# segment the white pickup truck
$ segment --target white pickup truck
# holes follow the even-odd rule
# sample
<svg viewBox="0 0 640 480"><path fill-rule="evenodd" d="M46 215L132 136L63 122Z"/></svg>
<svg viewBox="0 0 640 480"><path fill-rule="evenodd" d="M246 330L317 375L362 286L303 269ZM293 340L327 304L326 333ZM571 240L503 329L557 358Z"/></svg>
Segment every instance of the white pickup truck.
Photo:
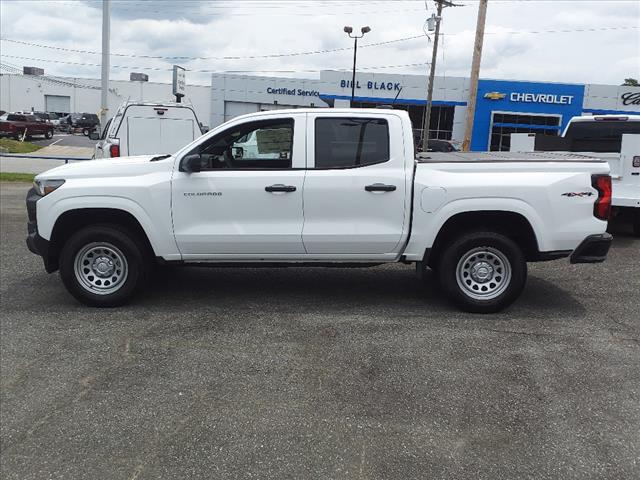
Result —
<svg viewBox="0 0 640 480"><path fill-rule="evenodd" d="M593 156L609 163L612 180L612 217L621 216L630 220L635 236L640 237L640 115L609 115L579 116L571 118L561 137L527 133L511 133L510 151L522 152L545 151L559 151L576 152L584 156Z"/></svg>
<svg viewBox="0 0 640 480"><path fill-rule="evenodd" d="M606 231L611 195L608 163L577 155L513 154L505 152L485 154L429 153L415 158L411 123L407 113L399 110L357 109L298 109L256 113L237 117L204 135L172 155L144 156L80 162L56 168L38 175L27 197L29 250L42 256L47 272L58 270L69 293L85 304L103 307L126 303L148 277L154 262L189 264L368 266L392 262L415 263L419 271L432 267L448 296L464 310L481 313L498 311L514 301L524 288L528 262L570 257L571 263L604 262L612 239ZM248 139L255 139L255 147L245 148Z"/></svg>

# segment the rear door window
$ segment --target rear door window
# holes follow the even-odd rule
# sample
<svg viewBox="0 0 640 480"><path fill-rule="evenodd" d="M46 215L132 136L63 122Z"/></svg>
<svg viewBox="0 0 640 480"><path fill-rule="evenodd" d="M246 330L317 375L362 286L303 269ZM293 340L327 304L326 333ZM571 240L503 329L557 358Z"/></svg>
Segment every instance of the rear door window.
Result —
<svg viewBox="0 0 640 480"><path fill-rule="evenodd" d="M384 119L355 117L351 118L342 117L340 118L316 118L315 123L315 168L320 169L350 168L366 166L385 162L390 159L388 122Z"/></svg>

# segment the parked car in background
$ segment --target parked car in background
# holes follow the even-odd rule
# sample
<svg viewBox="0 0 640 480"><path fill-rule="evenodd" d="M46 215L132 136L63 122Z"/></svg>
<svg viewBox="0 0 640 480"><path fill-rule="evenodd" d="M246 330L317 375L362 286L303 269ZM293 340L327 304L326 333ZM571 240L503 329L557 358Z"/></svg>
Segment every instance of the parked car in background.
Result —
<svg viewBox="0 0 640 480"><path fill-rule="evenodd" d="M60 121L60 117L55 113L51 112L33 112L34 115L38 118L42 120L50 123L57 129L58 129Z"/></svg>
<svg viewBox="0 0 640 480"><path fill-rule="evenodd" d="M89 136L91 132L98 131L100 124L99 118L96 114L88 113L72 113L63 118L65 119L60 121L67 124L61 127L65 131L72 133L80 129L85 136Z"/></svg>
<svg viewBox="0 0 640 480"><path fill-rule="evenodd" d="M99 140L95 147L94 158L104 158L161 153L173 153L203 134L200 124L192 107L187 104L170 102L158 103L125 102L118 109L114 117L107 122L101 136L95 131L89 137L94 140Z"/></svg>
<svg viewBox="0 0 640 480"><path fill-rule="evenodd" d="M6 116L5 120L0 121L0 135L12 137L16 139L23 138L29 138L35 135L42 135L48 139L53 138L54 127L51 123L40 120L35 115L11 113Z"/></svg>
<svg viewBox="0 0 640 480"><path fill-rule="evenodd" d="M454 144L454 143L448 140L436 139L428 139L428 147L427 152L454 152L459 150Z"/></svg>

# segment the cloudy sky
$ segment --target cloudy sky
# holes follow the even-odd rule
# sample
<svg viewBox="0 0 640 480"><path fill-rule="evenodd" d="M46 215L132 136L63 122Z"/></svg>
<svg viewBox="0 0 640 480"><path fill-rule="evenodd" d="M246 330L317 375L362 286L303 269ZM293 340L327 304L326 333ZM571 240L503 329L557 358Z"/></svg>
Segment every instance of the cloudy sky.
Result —
<svg viewBox="0 0 640 480"><path fill-rule="evenodd" d="M111 78L125 79L132 70L147 73L152 81L170 81L170 67L175 63L187 67L188 83L209 84L210 72L240 71L252 74L317 78L319 69L351 69L353 43L342 30L343 25L370 26L372 30L361 42L362 48L358 50L358 66L367 70L392 73L423 73L428 70L432 44L423 31L425 19L436 11L433 0L364 1L360 0L312 1L234 0L112 0L111 45ZM640 2L636 0L561 1L557 0L489 0L481 76L488 78L619 84L626 77L640 78ZM47 75L98 78L100 73L102 0L0 0L0 58L4 71L25 65L43 67ZM469 76L478 3L473 0L454 0L462 6L444 9L441 44L438 57L437 75Z"/></svg>

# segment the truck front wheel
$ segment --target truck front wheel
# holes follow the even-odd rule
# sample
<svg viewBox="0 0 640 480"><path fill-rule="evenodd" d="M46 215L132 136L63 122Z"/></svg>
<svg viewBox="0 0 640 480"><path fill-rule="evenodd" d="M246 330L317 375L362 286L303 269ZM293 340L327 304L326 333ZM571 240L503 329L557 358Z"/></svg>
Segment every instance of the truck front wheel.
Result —
<svg viewBox="0 0 640 480"><path fill-rule="evenodd" d="M68 239L62 248L59 264L62 281L69 292L79 301L89 306L100 307L114 307L124 304L135 294L146 278L150 263L145 254L144 245L134 236L114 225L97 225L87 227L77 232Z"/></svg>
<svg viewBox="0 0 640 480"><path fill-rule="evenodd" d="M463 310L476 313L490 313L500 311L516 300L523 290L526 281L527 267L525 258L521 250L513 240L499 233L487 231L480 231L465 234L445 249L439 263L438 274L442 287L449 297Z"/></svg>

